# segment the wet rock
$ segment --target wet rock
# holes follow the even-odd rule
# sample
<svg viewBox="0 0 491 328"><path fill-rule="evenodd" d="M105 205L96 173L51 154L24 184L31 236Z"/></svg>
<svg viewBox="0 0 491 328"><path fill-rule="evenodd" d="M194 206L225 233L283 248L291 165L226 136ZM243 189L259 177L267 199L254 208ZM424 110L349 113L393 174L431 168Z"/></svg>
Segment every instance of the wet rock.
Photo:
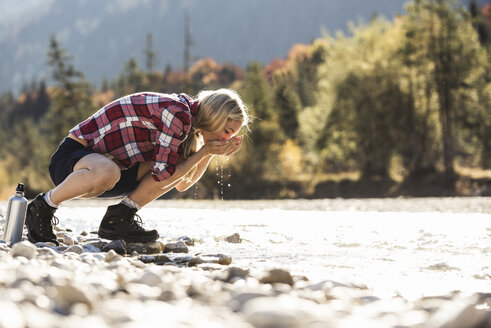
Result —
<svg viewBox="0 0 491 328"><path fill-rule="evenodd" d="M225 240L230 243L241 243L242 241L239 234L237 233L233 233L235 234L226 237Z"/></svg>
<svg viewBox="0 0 491 328"><path fill-rule="evenodd" d="M78 254L82 254L84 251L83 247L79 245L72 245L63 252L66 253L70 253L70 252Z"/></svg>
<svg viewBox="0 0 491 328"><path fill-rule="evenodd" d="M121 255L124 255L126 252L126 242L123 240L116 240L106 244L102 249L103 252L108 252L112 249L113 250L117 253Z"/></svg>
<svg viewBox="0 0 491 328"><path fill-rule="evenodd" d="M293 279L289 271L282 269L271 269L260 279L260 283L267 284L273 284L278 283L287 284L291 286L294 284Z"/></svg>
<svg viewBox="0 0 491 328"><path fill-rule="evenodd" d="M141 261L144 263L154 263L160 265L164 264L165 263L169 263L173 261L168 257L165 255L161 254L159 255L143 255L139 257L140 261Z"/></svg>
<svg viewBox="0 0 491 328"><path fill-rule="evenodd" d="M177 241L183 240L182 241L188 246L194 246L195 244L195 240L187 236L182 236L178 238L177 237Z"/></svg>
<svg viewBox="0 0 491 328"><path fill-rule="evenodd" d="M113 250L111 250L113 249L109 250L104 258L104 261L107 262L111 262L120 260L122 257L122 256L118 254Z"/></svg>
<svg viewBox="0 0 491 328"><path fill-rule="evenodd" d="M172 242L165 244L164 253L188 253L189 251L184 241L180 240L179 241L173 242Z"/></svg>
<svg viewBox="0 0 491 328"><path fill-rule="evenodd" d="M177 265L185 265L189 263L193 258L193 256L191 255L173 255L173 253L167 253L168 259L169 257L171 261ZM175 253L178 254L180 253Z"/></svg>
<svg viewBox="0 0 491 328"><path fill-rule="evenodd" d="M188 264L188 266L195 266L199 264L206 263L215 263L223 265L227 265L231 264L232 260L233 259L229 256L224 254L210 254L206 255L202 255L196 256L191 259Z"/></svg>
<svg viewBox="0 0 491 328"><path fill-rule="evenodd" d="M35 257L37 253L37 247L31 243L27 241L22 241L13 245L10 252L11 256L16 257L21 256L27 258L27 259L31 259Z"/></svg>
<svg viewBox="0 0 491 328"><path fill-rule="evenodd" d="M137 252L139 254L152 254L161 253L164 249L164 245L163 243L159 241L154 241L156 242L146 243L128 243L127 245L126 252L129 253Z"/></svg>

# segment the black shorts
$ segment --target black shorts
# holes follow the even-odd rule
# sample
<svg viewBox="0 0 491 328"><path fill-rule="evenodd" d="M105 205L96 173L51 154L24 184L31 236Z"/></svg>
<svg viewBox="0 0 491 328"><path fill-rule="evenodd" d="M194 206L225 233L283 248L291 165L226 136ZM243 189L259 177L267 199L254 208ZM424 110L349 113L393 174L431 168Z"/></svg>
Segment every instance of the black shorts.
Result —
<svg viewBox="0 0 491 328"><path fill-rule="evenodd" d="M59 145L54 154L52 155L49 167L50 176L53 182L56 186L63 182L73 171L74 165L83 157L92 153L96 153L95 151L85 148L82 144L70 138L65 138ZM122 197L131 193L138 185L137 177L139 165L138 164L128 169L121 171L121 178L113 188L96 197L104 198Z"/></svg>

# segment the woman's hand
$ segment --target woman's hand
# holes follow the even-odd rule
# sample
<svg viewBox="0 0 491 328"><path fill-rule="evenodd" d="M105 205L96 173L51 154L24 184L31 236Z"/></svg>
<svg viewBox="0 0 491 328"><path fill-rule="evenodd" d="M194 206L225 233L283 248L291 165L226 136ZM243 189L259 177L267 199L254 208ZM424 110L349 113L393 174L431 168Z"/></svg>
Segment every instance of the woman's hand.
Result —
<svg viewBox="0 0 491 328"><path fill-rule="evenodd" d="M242 142L242 136L237 136L225 141L219 141L217 140L209 141L201 148L205 153L209 155L226 155L228 156L238 151Z"/></svg>
<svg viewBox="0 0 491 328"><path fill-rule="evenodd" d="M233 142L235 145L229 153L225 154L225 155L229 156L232 155L237 152L240 148L242 143L243 137L244 136L236 136L232 138L228 141L232 141L233 139Z"/></svg>

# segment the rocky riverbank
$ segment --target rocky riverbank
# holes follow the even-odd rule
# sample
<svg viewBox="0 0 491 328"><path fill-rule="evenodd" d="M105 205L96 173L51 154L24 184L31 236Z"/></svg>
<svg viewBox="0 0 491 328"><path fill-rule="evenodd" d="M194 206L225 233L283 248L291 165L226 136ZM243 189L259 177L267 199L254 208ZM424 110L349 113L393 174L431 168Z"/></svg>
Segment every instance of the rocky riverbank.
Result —
<svg viewBox="0 0 491 328"><path fill-rule="evenodd" d="M203 242L189 237L184 237L147 244L127 244L123 241L109 241L98 238L96 234L84 231L78 233L58 228L56 233L61 245L46 243L31 244L27 240L10 246L0 240L0 327L161 327L399 327L417 327L476 328L491 327L491 294L479 293L468 295L456 292L408 301L401 296L382 299L376 296L365 286L344 281L322 280L310 281L308 277L292 275L288 269L282 268L259 270L236 266L232 257L226 254L212 254L196 252L196 243ZM238 233L223 238L217 237L218 243L239 244L243 241Z"/></svg>

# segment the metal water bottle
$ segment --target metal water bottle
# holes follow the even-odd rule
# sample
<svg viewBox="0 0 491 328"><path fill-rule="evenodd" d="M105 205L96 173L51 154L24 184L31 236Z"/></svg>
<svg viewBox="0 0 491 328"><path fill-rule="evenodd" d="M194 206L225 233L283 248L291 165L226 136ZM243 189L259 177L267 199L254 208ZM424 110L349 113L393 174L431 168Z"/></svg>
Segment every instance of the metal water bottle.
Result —
<svg viewBox="0 0 491 328"><path fill-rule="evenodd" d="M4 232L4 239L8 244L13 244L22 240L22 234L23 232L28 202L24 196L24 186L22 183L18 183L15 195L8 200L8 204L6 218L6 222Z"/></svg>

